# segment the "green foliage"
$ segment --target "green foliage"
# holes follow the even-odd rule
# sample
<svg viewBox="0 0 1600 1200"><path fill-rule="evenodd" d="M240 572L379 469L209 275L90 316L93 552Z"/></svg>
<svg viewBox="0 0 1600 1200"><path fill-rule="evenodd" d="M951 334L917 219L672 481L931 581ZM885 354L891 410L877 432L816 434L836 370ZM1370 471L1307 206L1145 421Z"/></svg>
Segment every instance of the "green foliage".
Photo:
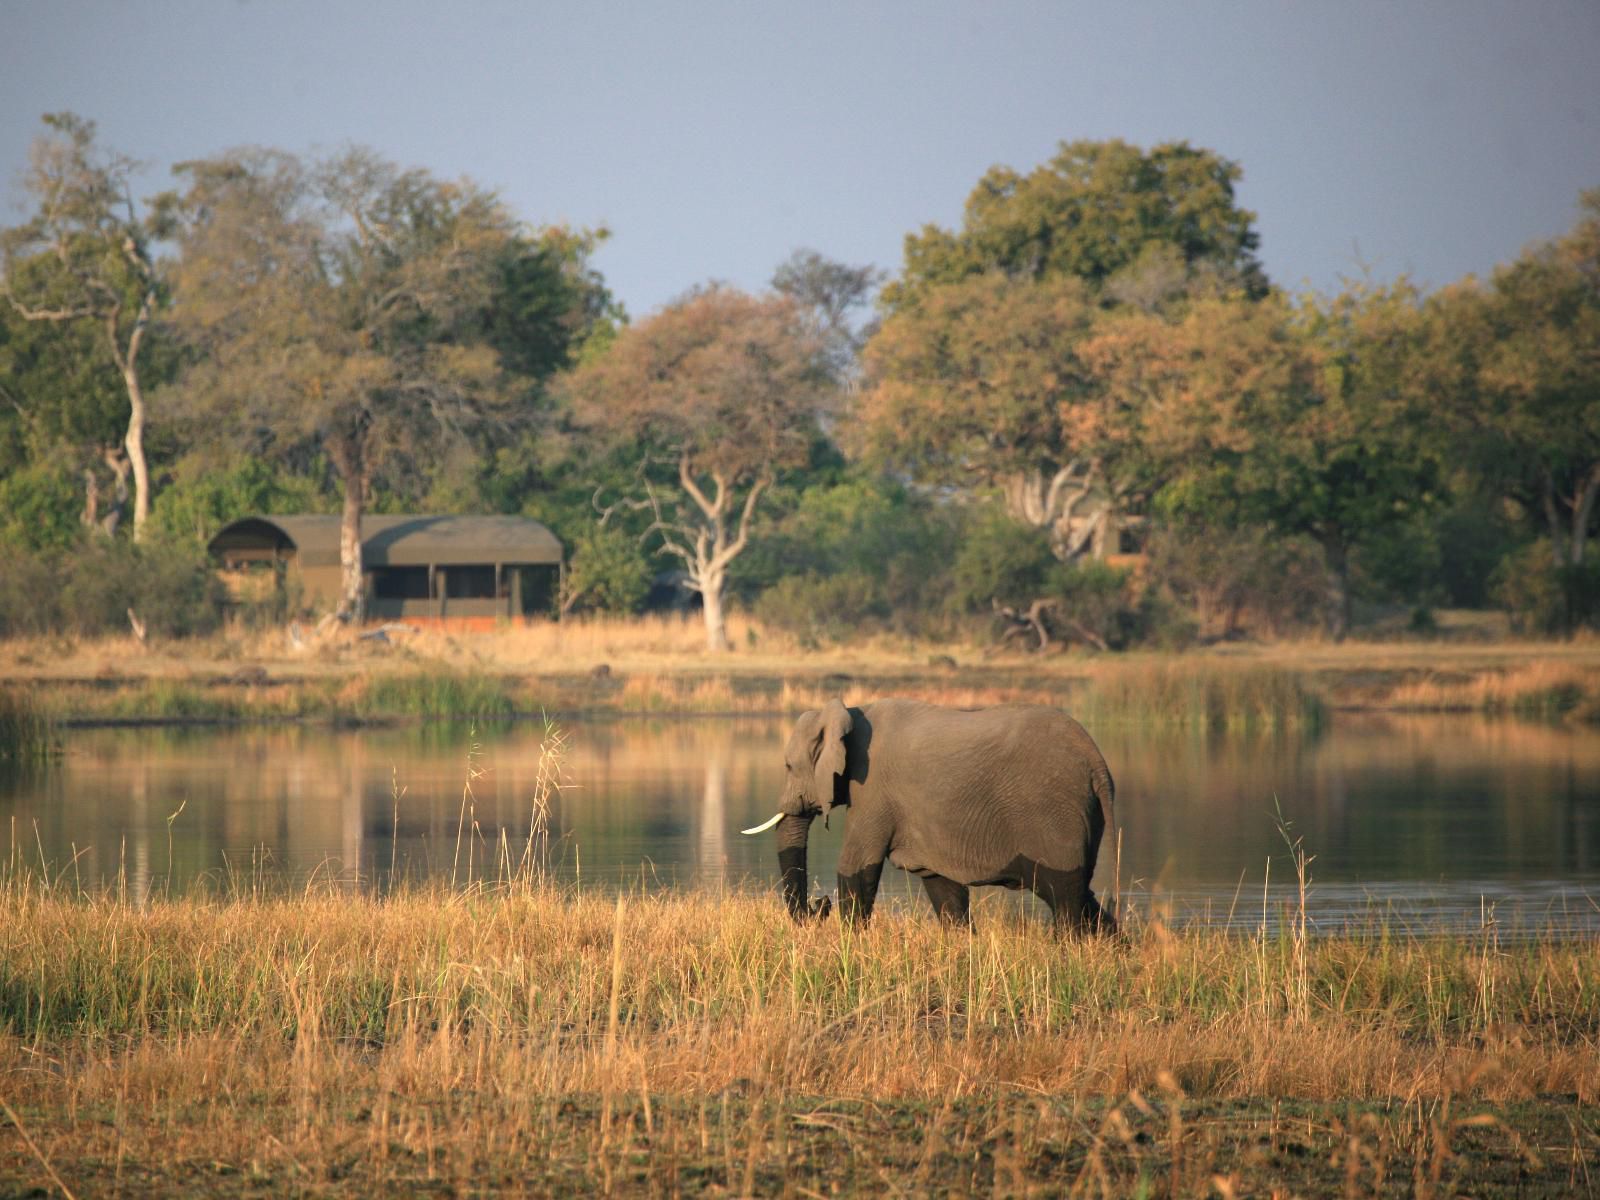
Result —
<svg viewBox="0 0 1600 1200"><path fill-rule="evenodd" d="M1524 630L1566 631L1598 619L1592 540L1600 514L1600 406L1593 403L1600 328L1600 193L1586 195L1576 227L1498 270L1425 299L1405 281L1294 303L1265 285L1252 214L1237 204L1238 164L1187 143L1072 142L1029 172L994 167L972 188L959 227L912 233L875 330L858 319L880 273L797 251L759 297L712 285L633 327L592 263L608 231L525 225L486 189L398 167L361 148L317 159L246 150L186 164L182 187L136 216L126 203L132 162L98 146L92 121L51 115L21 185L40 204L0 237L9 303L0 317L0 630L124 629L129 605L160 632L209 628L215 618L197 569L169 546L143 556L80 529L87 470L105 499L141 395L153 421L143 433L158 489L147 529L161 540L198 543L245 512L329 511L332 481L359 486L366 509L519 512L544 520L572 547L571 607L634 611L656 561L633 544L658 517L684 551L704 532L714 549L688 565L808 642L878 631L923 632L1047 598L1054 616L1114 645L1284 631L1320 618L1341 632L1351 597L1414 606L1501 604ZM1152 532L1139 586L1100 566L1067 569L1100 514ZM649 477L660 511L631 508ZM1004 499L1005 514L971 501L989 491Z"/></svg>
<svg viewBox="0 0 1600 1200"><path fill-rule="evenodd" d="M1435 606L1447 599L1442 584L1443 554L1434 522L1420 517L1377 525L1365 536L1353 555L1352 590L1357 598L1380 603L1408 602Z"/></svg>
<svg viewBox="0 0 1600 1200"><path fill-rule="evenodd" d="M170 227L170 205L163 198L141 218L136 213L130 186L135 163L96 144L96 124L68 112L44 115L48 132L35 139L21 185L38 203L33 215L22 224L0 232L0 264L11 309L26 321L60 327L57 343L42 353L43 394L30 418L36 434L54 424L59 438L69 426L80 434L90 427L93 452L120 447L132 476L134 533L141 537L150 507L148 464L143 444L147 417L144 389L168 375L176 359L157 350L161 364L152 364L151 344L162 340L156 321L169 296L163 269L153 258L152 247ZM116 410L126 414L126 436L106 436L107 419ZM125 391L123 405L109 401L107 364ZM64 377L82 380L85 369L96 376L94 387L60 387ZM71 339L82 352L80 363L62 345Z"/></svg>
<svg viewBox="0 0 1600 1200"><path fill-rule="evenodd" d="M0 545L7 553L19 549L35 551L57 551L74 544L84 532L78 515L83 502L77 484L64 463L51 457L26 465L0 476Z"/></svg>
<svg viewBox="0 0 1600 1200"><path fill-rule="evenodd" d="M955 610L965 612L988 611L994 603L1025 607L1034 599L1052 592L1058 579L1060 565L1052 554L1047 537L1039 530L1015 523L994 507L986 507L966 528L952 567L952 584L948 601Z"/></svg>
<svg viewBox="0 0 1600 1200"><path fill-rule="evenodd" d="M1207 272L1241 284L1254 293L1265 288L1255 256L1254 214L1237 207L1233 187L1242 174L1237 165L1212 152L1180 142L1164 143L1147 151L1118 140L1062 143L1055 157L1025 176L1000 165L985 173L966 201L962 230L955 234L931 225L906 239L904 274L884 290L884 303L891 311L914 305L933 289L994 269L1024 280L1070 275L1097 286L1140 262L1151 245L1171 247L1185 272Z"/></svg>
<svg viewBox="0 0 1600 1200"><path fill-rule="evenodd" d="M504 369L536 387L583 358L590 342L607 342L626 320L624 311L589 262L594 252L610 233L550 226L531 236L525 234L510 240L496 260L492 299L482 314L484 337L500 356Z"/></svg>
<svg viewBox="0 0 1600 1200"><path fill-rule="evenodd" d="M27 321L8 304L0 305L0 380L4 380L4 405L0 407L0 427L11 426L16 440L11 455L0 456L0 467L59 446L87 448L118 444L126 428L129 399L101 329L88 321ZM13 265L10 285L31 294L50 291L50 282L62 269L54 256L40 255Z"/></svg>
<svg viewBox="0 0 1600 1200"><path fill-rule="evenodd" d="M220 625L225 593L199 545L157 538L141 543L86 532L70 546L46 552L10 549L5 570L0 572L0 636L53 632L96 635L129 631L128 609L133 609L153 636L180 637L209 633Z"/></svg>
<svg viewBox="0 0 1600 1200"><path fill-rule="evenodd" d="M1118 649L1151 635L1158 625L1164 637L1181 640L1182 636L1157 604L1131 596L1128 572L1092 559L1065 564L1056 558L1043 530L1017 524L995 507L983 509L967 527L952 566L948 604L959 613L996 613L1004 607L1024 614L1037 602L1045 602L1038 615L1052 637L1096 641Z"/></svg>
<svg viewBox="0 0 1600 1200"><path fill-rule="evenodd" d="M1463 479L1451 501L1438 514L1433 525L1433 539L1438 548L1438 576L1434 582L1442 589L1445 603L1457 608L1485 608L1491 605L1490 586L1497 565L1516 549L1521 539L1505 505L1478 488L1474 479Z"/></svg>
<svg viewBox="0 0 1600 1200"><path fill-rule="evenodd" d="M1159 615L1152 606L1130 604L1128 572L1091 559L1060 567L1055 576L1055 592L1059 599L1059 607L1046 614L1046 620L1059 635L1080 638L1085 631L1093 634L1113 649L1120 649L1143 640L1151 633L1150 624ZM1169 638L1182 636L1168 624L1162 633Z"/></svg>
<svg viewBox="0 0 1600 1200"><path fill-rule="evenodd" d="M311 513L332 511L336 501L325 494L316 482L269 460L251 457L238 459L230 465L182 475L164 490L151 522L158 533L172 539L189 538L202 546L223 526L241 517L257 514Z"/></svg>
<svg viewBox="0 0 1600 1200"><path fill-rule="evenodd" d="M854 636L887 626L897 614L886 600L882 579L857 570L828 576L811 571L787 576L760 594L753 608L758 619L796 635L803 646L810 647L825 643L842 643Z"/></svg>
<svg viewBox="0 0 1600 1200"><path fill-rule="evenodd" d="M565 611L591 611L626 614L639 612L648 594L655 571L637 537L620 528L591 522L570 539L571 555L567 571L567 595L561 603Z"/></svg>
<svg viewBox="0 0 1600 1200"><path fill-rule="evenodd" d="M1443 292L1430 307L1434 338L1430 361L1458 460L1465 461L1488 490L1515 501L1556 540L1558 558L1569 565L1581 562L1600 515L1600 305L1600 189L1583 194L1581 218L1569 235L1529 249L1514 262L1496 270L1488 287L1470 279Z"/></svg>
<svg viewBox="0 0 1600 1200"><path fill-rule="evenodd" d="M843 640L854 634L893 631L905 633L932 632L947 619L940 600L946 586L947 567L958 539L960 513L882 477L846 474L788 496L788 507L773 531L755 544L740 567L739 588L761 618L812 643Z"/></svg>

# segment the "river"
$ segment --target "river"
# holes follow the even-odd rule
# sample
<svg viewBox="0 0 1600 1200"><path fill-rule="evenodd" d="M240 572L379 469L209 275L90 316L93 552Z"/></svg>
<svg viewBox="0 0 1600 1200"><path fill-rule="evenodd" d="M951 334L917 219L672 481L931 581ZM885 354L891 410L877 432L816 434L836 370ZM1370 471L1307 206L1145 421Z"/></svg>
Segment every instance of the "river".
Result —
<svg viewBox="0 0 1600 1200"><path fill-rule="evenodd" d="M1276 924L1298 896L1291 843L1309 857L1308 911L1316 928L1330 930L1378 917L1420 930L1477 929L1488 921L1511 936L1600 930L1600 731L1475 718L1341 715L1316 735L1155 734L1130 724L1093 730L1117 779L1123 900L1176 920L1251 929ZM438 724L339 731L294 725L235 728L69 730L59 764L0 781L0 847L10 858L74 886L123 888L136 900L158 890L300 886L315 878L354 888L384 885L391 878L492 881L526 857L547 730L535 721L484 726ZM776 888L773 835L745 839L738 831L771 815L780 788L785 721L705 718L576 720L562 723L561 783L548 808L548 869L564 884L583 889ZM829 888L845 817L812 833L812 878ZM890 868L883 886L889 904L926 908L918 881ZM1095 890L1111 893L1117 844L1102 849ZM1038 904L986 890L974 913L995 905Z"/></svg>

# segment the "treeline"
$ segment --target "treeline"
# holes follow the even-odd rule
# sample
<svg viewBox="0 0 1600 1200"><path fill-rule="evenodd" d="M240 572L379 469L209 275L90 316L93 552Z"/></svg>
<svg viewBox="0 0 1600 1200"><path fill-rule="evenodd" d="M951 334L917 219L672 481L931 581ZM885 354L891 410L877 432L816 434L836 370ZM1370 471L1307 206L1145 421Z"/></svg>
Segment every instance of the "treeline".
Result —
<svg viewBox="0 0 1600 1200"><path fill-rule="evenodd" d="M118 627L132 608L168 634L206 630L222 612L202 546L223 523L250 512L339 511L352 534L363 511L523 512L551 524L571 551L561 611L638 611L668 568L702 600L709 646L725 649L729 602L818 643L883 629L921 635L985 629L1020 646L1165 644L1320 627L1341 638L1361 610L1399 611L1425 631L1435 607L1502 607L1526 632L1566 632L1600 618L1600 573L1590 552L1600 485L1600 191L1586 194L1575 229L1494 272L1426 294L1409 284L1351 283L1336 295L1291 296L1264 277L1252 215L1236 204L1237 165L1188 144L1070 143L1030 174L993 168L969 196L961 227L910 233L896 276L800 251L759 295L711 283L634 322L591 263L607 231L528 226L488 191L353 150L320 159L251 148L179 165L172 190L140 203L129 192L134 165L100 146L90 121L50 116L22 181L35 209L3 236L5 305L0 310L0 632ZM360 616L359 539L345 538L343 616Z"/></svg>

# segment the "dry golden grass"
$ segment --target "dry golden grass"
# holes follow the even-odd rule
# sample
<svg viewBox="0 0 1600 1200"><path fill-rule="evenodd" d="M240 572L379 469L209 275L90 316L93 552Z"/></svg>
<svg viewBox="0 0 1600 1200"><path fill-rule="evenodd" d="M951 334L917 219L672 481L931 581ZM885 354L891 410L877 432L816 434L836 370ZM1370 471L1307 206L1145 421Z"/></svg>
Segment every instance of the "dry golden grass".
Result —
<svg viewBox="0 0 1600 1200"><path fill-rule="evenodd" d="M390 1188L566 1192L768 1191L843 1179L875 1191L881 1169L957 1191L976 1186L1052 1192L1104 1173L1114 1195L1129 1192L1158 1164L1183 1191L1200 1188L1233 1150L1226 1101L1270 1096L1273 1136L1279 1136L1279 1103L1323 1105L1298 1140L1319 1146L1330 1114L1373 1104L1386 1122L1359 1137L1409 1138L1404 1158L1426 1183L1429 1137L1459 1138L1450 1104L1515 1106L1556 1093L1583 1107L1600 1101L1600 948L1592 938L1503 947L1486 937L1424 943L1379 932L1307 944L1136 926L1132 944L1058 941L1038 923L995 918L971 936L923 918L888 915L863 931L832 924L796 929L772 897L589 897L533 886L373 897L321 891L289 898L177 899L141 906L59 893L14 876L0 902L0 1095L33 1144L0 1141L0 1181L58 1175L68 1190L289 1189L356 1194ZM1141 1152L1128 1122L1151 1131Z"/></svg>
<svg viewBox="0 0 1600 1200"><path fill-rule="evenodd" d="M886 915L863 931L831 924L796 930L773 898L740 896L582 897L539 887L460 893L419 891L383 898L323 892L285 899L169 900L138 908L112 898L80 899L13 884L0 906L0 1019L28 1045L227 1036L256 1048L282 1042L401 1051L395 1063L444 1052L502 1053L557 1091L600 1089L619 1055L646 1057L653 1091L701 1093L743 1084L857 1097L933 1098L1006 1087L1101 1092L1148 1086L1166 1069L1189 1091L1213 1096L1434 1097L1464 1089L1498 1099L1558 1090L1600 1100L1600 946L1591 938L1499 947L1492 938L1422 941L1380 933L1295 944L1145 927L1130 948L1107 941L1059 942L1039 923L997 914L971 937L915 916Z"/></svg>
<svg viewBox="0 0 1600 1200"><path fill-rule="evenodd" d="M1386 706L1403 711L1469 711L1550 716L1573 714L1590 720L1600 716L1600 665L1562 661L1533 661L1520 666L1464 677L1432 677L1401 684L1388 694Z"/></svg>

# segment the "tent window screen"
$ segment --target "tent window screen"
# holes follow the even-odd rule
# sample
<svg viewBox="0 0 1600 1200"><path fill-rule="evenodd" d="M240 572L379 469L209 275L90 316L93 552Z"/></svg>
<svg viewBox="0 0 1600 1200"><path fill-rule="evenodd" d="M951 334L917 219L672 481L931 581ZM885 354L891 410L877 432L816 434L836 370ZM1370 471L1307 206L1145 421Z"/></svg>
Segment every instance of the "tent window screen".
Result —
<svg viewBox="0 0 1600 1200"><path fill-rule="evenodd" d="M495 570L492 566L451 566L446 568L446 597L452 599L491 599L495 597Z"/></svg>
<svg viewBox="0 0 1600 1200"><path fill-rule="evenodd" d="M426 566L377 567L373 571L374 595L380 599L406 600L411 599L427 599L429 595L429 572Z"/></svg>

